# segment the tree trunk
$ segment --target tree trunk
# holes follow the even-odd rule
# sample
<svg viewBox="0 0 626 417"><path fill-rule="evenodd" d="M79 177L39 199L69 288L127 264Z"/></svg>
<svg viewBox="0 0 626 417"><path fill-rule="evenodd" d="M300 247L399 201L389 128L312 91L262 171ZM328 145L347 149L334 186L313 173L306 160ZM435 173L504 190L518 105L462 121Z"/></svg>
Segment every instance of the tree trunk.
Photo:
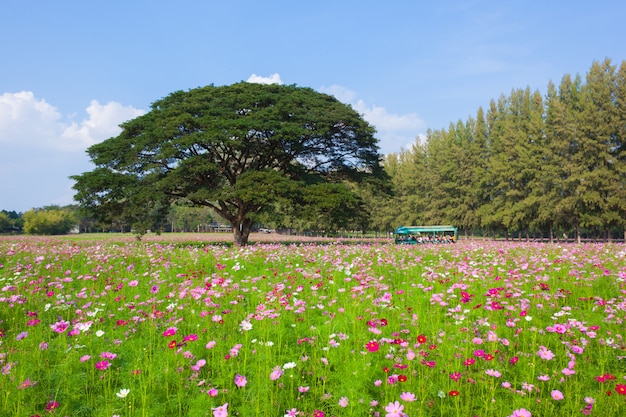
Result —
<svg viewBox="0 0 626 417"><path fill-rule="evenodd" d="M240 246L247 246L249 237L252 225L252 220L245 218L243 219L237 219L231 222L232 230L233 228L234 241L235 245Z"/></svg>

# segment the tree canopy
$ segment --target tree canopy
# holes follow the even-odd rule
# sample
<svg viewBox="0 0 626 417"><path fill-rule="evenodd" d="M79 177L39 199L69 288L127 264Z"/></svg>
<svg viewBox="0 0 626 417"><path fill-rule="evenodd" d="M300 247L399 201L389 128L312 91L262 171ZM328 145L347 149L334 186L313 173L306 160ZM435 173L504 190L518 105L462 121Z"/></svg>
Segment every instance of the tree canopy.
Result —
<svg viewBox="0 0 626 417"><path fill-rule="evenodd" d="M121 125L122 132L117 136L90 147L87 152L95 166L95 170L74 176L75 199L101 221L126 221L140 232L157 227L165 218L172 203L209 207L233 226L235 243L245 245L256 216L264 212L278 210L282 207L308 207L294 212L302 216L312 215L322 217L330 215L348 201L356 217L360 216L358 197L349 184L384 175L375 131L356 111L331 96L296 86L250 84L242 82L228 86L209 86L174 93L152 104L151 111ZM322 184L334 184L330 189Z"/></svg>

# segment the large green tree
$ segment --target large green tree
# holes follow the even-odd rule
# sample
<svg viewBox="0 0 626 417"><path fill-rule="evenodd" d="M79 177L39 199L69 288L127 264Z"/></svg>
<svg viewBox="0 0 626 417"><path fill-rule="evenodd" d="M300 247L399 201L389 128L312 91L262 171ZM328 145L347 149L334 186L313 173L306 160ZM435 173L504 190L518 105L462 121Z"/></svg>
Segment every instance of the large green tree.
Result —
<svg viewBox="0 0 626 417"><path fill-rule="evenodd" d="M306 194L309 186L318 191L323 183L340 183L344 181L359 181L383 173L375 131L356 111L332 97L310 89L295 86L250 84L241 82L230 86L211 86L175 92L153 104L150 112L123 124L121 134L91 147L87 151L96 168L92 171L74 176L77 201L100 218L124 218L141 231L154 226L164 218L171 203L180 200L187 204L209 207L233 226L235 244L245 245L256 215L283 206L286 200L311 205L322 204L328 210L327 193ZM342 202L332 194L331 201Z"/></svg>

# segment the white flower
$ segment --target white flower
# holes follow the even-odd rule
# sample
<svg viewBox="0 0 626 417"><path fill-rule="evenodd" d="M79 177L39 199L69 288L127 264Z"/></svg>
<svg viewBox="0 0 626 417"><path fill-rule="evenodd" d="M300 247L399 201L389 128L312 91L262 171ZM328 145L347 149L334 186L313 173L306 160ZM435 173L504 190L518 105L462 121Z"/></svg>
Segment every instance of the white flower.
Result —
<svg viewBox="0 0 626 417"><path fill-rule="evenodd" d="M99 330L98 331L97 330L95 334L97 337L101 337L106 333L102 330Z"/></svg>
<svg viewBox="0 0 626 417"><path fill-rule="evenodd" d="M296 367L296 363L294 362L288 362L283 365L283 369L291 369Z"/></svg>
<svg viewBox="0 0 626 417"><path fill-rule="evenodd" d="M117 397L122 398L126 398L130 392L130 389L123 388L117 393L116 394Z"/></svg>
<svg viewBox="0 0 626 417"><path fill-rule="evenodd" d="M251 322L247 320L243 320L240 324L240 326L241 330L246 331L248 331L252 329L253 327Z"/></svg>

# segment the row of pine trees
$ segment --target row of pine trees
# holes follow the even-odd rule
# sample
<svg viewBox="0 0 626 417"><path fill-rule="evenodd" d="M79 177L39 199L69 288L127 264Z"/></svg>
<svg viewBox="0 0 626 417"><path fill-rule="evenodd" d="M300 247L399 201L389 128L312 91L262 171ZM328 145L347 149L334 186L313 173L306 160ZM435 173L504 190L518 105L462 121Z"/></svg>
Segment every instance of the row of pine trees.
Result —
<svg viewBox="0 0 626 417"><path fill-rule="evenodd" d="M545 96L528 88L512 90L510 94L491 101L487 110L479 108L475 117L453 123L446 129L429 131L425 140L415 143L412 148L385 157L384 165L394 184L395 194L390 203L380 203L375 212L378 225L452 224L467 232L490 235L552 238L556 236L607 238L624 235L626 222L626 61L618 67L608 59L601 62L594 62L585 77L565 75L558 86L549 82Z"/></svg>

